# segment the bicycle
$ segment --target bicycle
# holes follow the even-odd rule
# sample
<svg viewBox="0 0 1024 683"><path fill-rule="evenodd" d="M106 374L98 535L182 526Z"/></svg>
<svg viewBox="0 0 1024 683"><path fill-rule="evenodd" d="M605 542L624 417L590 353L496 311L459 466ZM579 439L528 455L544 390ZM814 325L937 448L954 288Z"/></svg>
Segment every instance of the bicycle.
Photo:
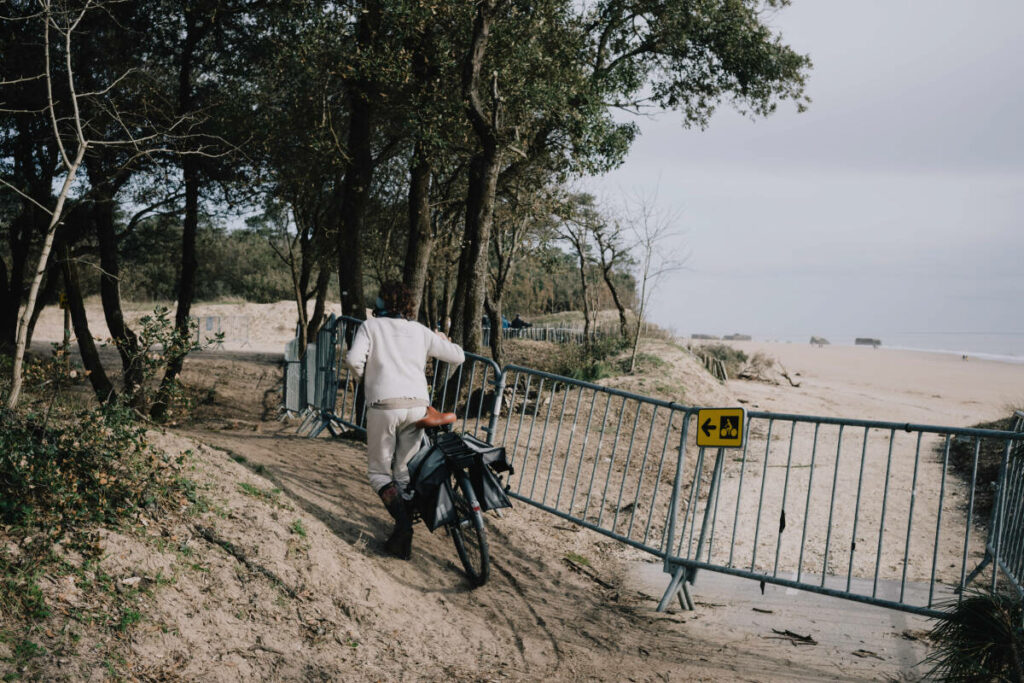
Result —
<svg viewBox="0 0 1024 683"><path fill-rule="evenodd" d="M410 487L414 492L413 502L422 520L431 531L443 525L452 539L466 575L474 586L482 586L489 577L490 561L483 511L512 506L495 472L514 472L505 459L504 448L492 446L472 436L453 433L451 425L458 419L454 413L441 413L432 407L428 407L427 415L415 424L424 431L424 447L409 461Z"/></svg>

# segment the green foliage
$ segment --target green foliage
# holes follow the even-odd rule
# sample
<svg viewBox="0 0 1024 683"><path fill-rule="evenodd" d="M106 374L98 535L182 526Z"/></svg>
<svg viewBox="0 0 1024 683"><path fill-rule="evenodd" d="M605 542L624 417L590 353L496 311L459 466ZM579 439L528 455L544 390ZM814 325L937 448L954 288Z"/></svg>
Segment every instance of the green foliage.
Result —
<svg viewBox="0 0 1024 683"><path fill-rule="evenodd" d="M564 558L576 564L589 567L592 563L587 558L583 556L573 552L567 552Z"/></svg>
<svg viewBox="0 0 1024 683"><path fill-rule="evenodd" d="M604 337L593 341L589 344L575 345L563 345L556 361L556 368L552 372L575 379L592 382L622 373L621 365L610 360L628 347L628 341L619 337Z"/></svg>
<svg viewBox="0 0 1024 683"><path fill-rule="evenodd" d="M511 319L516 313L545 315L546 324L556 324L561 321L582 325L582 295L578 265L573 256L553 246L547 246L526 254L515 266L506 288L502 304ZM611 309L614 305L610 294L602 282L597 266L591 266L588 270L588 280L594 284L590 287L595 309ZM636 294L636 284L634 278L626 273L615 273L613 279L626 306L634 305ZM564 319L551 314L574 312Z"/></svg>
<svg viewBox="0 0 1024 683"><path fill-rule="evenodd" d="M732 347L726 344L704 344L695 348L695 352L722 361L730 378L736 376L748 359L747 354L741 350Z"/></svg>
<svg viewBox="0 0 1024 683"><path fill-rule="evenodd" d="M8 413L3 416L0 432L0 520L3 524L38 532L53 542L86 525L116 523L130 512L155 503L180 487L165 456L152 449L147 442L145 428L134 422L132 412L116 405L79 413L73 423L51 426L42 423L35 417Z"/></svg>
<svg viewBox="0 0 1024 683"><path fill-rule="evenodd" d="M134 421L135 413L121 406L111 405L81 413L53 425L34 415L7 412L0 417L0 525L15 543L11 545L0 544L0 612L31 622L48 617L49 611L37 581L60 560L53 547L58 542L91 558L101 551L95 532L97 526L117 527L144 509L156 509L173 501L177 506L189 499L190 482L180 477L171 459L148 445L145 428Z"/></svg>
<svg viewBox="0 0 1024 683"><path fill-rule="evenodd" d="M947 610L929 633L935 649L924 662L933 664L928 676L950 681L1005 681L1024 682L1024 636L1022 602L1020 596L979 591L967 592L959 602L954 601L947 605Z"/></svg>
<svg viewBox="0 0 1024 683"><path fill-rule="evenodd" d="M128 628L140 622L142 618L141 613L133 609L127 608L122 612L119 620L115 626L115 630L123 633L128 630Z"/></svg>
<svg viewBox="0 0 1024 683"><path fill-rule="evenodd" d="M667 362L658 356L646 353L638 353L636 357L636 363L638 368L645 369L659 369L668 365Z"/></svg>
<svg viewBox="0 0 1024 683"><path fill-rule="evenodd" d="M197 275L196 299L201 301L234 298L257 303L269 303L292 298L293 290L288 267L275 252L270 242L258 229L242 229L229 231L206 224L201 227L197 240L197 257L199 264ZM162 218L142 222L126 239L123 256L122 296L129 300L167 301L175 299L180 263L166 256L174 253L181 238L181 225Z"/></svg>
<svg viewBox="0 0 1024 683"><path fill-rule="evenodd" d="M994 439L981 439L978 455L973 514L974 521L980 525L987 525L991 517L992 509L995 503L996 485L1000 472L1006 447L1005 441ZM957 437L950 440L950 465L969 485L974 474L974 459L977 442L974 438ZM1013 416L999 420L979 423L973 428L1006 431L1012 430ZM936 444L936 453L940 458L944 456L945 443Z"/></svg>
<svg viewBox="0 0 1024 683"><path fill-rule="evenodd" d="M291 532L303 538L307 538L307 532L302 524L301 520L297 519L293 523L289 528Z"/></svg>
<svg viewBox="0 0 1024 683"><path fill-rule="evenodd" d="M242 493L275 506L283 506L278 498L281 490L277 488L263 489L245 482L241 482L237 485Z"/></svg>
<svg viewBox="0 0 1024 683"><path fill-rule="evenodd" d="M120 397L127 403L137 406L149 405L154 399L161 399L166 402L167 408L162 414L161 419L171 418L177 412L189 412L202 396L188 396L179 379L175 378L172 383L161 387L162 395L158 393L158 377L168 364L180 361L192 351L221 343L224 334L218 333L214 338L200 341L197 320L190 318L187 336L182 336L177 329L167 306L156 306L152 314L141 317L139 321L137 357L133 360L141 369L142 383L134 388L132 395Z"/></svg>

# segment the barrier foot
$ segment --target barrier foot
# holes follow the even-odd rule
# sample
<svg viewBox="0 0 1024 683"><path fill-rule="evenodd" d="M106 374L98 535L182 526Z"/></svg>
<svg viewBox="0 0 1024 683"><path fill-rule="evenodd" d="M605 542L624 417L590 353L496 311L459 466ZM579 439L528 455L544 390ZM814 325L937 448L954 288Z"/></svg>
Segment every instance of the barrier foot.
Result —
<svg viewBox="0 0 1024 683"><path fill-rule="evenodd" d="M330 425L330 421L321 421L321 423L313 429L310 433L307 438L314 439L318 437L322 432L326 428Z"/></svg>
<svg viewBox="0 0 1024 683"><path fill-rule="evenodd" d="M677 594L681 607L685 611L694 611L695 607L693 599L690 593L688 584L685 580L681 585L678 593Z"/></svg>
<svg viewBox="0 0 1024 683"><path fill-rule="evenodd" d="M991 561L992 559L991 555L986 551L984 558L980 564L967 576L962 587L958 586L954 591L954 593L961 593L963 588L971 584L977 576L981 574Z"/></svg>
<svg viewBox="0 0 1024 683"><path fill-rule="evenodd" d="M694 610L693 601L685 582L689 573L686 567L678 566L674 572L671 581L658 605L656 611L661 612L666 611L669 603L674 596L678 597L681 607L685 612Z"/></svg>

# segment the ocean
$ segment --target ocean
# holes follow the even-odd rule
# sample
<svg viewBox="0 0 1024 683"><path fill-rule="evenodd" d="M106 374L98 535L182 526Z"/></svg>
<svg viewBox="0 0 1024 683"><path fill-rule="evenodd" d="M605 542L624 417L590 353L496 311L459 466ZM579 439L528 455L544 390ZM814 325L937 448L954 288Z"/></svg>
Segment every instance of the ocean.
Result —
<svg viewBox="0 0 1024 683"><path fill-rule="evenodd" d="M1024 332L998 333L945 333L923 332L921 333L866 333L860 336L876 338L882 342L882 347L886 348L954 354L1005 362L1024 363ZM808 343L811 335L763 336L754 335L754 338L766 341L783 341L797 343ZM854 337L819 335L829 340L830 344L854 345Z"/></svg>

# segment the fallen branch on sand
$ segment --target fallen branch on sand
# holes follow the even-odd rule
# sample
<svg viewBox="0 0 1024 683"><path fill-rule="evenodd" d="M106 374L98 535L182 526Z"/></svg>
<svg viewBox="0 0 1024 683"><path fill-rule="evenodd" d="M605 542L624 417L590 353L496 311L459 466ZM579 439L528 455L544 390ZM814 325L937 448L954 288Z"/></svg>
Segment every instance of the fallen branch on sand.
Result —
<svg viewBox="0 0 1024 683"><path fill-rule="evenodd" d="M590 568L576 562L568 558L563 558L563 561L574 571L590 578L591 580L605 588L612 589L616 587L597 576L593 569Z"/></svg>
<svg viewBox="0 0 1024 683"><path fill-rule="evenodd" d="M290 587L279 577L270 570L249 559L243 552L230 542L219 537L209 528L199 525L193 525L196 533L210 543L221 548L251 571L261 574L268 579L276 586L286 593L290 598L294 599L298 598L298 593Z"/></svg>
<svg viewBox="0 0 1024 683"><path fill-rule="evenodd" d="M767 638L788 640L795 645L807 644L808 645L818 645L817 641L810 635L804 636L793 632L789 630L780 631L773 628L772 632L778 635L773 636L767 636Z"/></svg>

